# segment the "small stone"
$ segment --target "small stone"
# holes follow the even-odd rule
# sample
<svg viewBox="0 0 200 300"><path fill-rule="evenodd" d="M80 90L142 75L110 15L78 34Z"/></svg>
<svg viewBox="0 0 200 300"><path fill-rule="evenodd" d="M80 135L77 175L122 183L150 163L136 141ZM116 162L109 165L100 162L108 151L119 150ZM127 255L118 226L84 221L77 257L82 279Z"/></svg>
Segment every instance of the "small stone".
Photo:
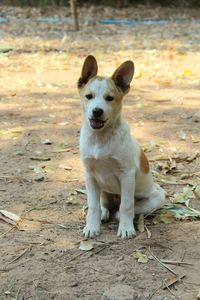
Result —
<svg viewBox="0 0 200 300"><path fill-rule="evenodd" d="M41 142L43 145L51 145L52 143L52 141L48 139L46 139Z"/></svg>
<svg viewBox="0 0 200 300"><path fill-rule="evenodd" d="M127 285L125 285L119 284L119 285L112 287L108 290L104 292L103 297L102 296L101 300L144 300L144 297L143 297L136 292L133 288Z"/></svg>
<svg viewBox="0 0 200 300"><path fill-rule="evenodd" d="M117 279L118 282L123 282L126 278L126 276L124 275L120 275Z"/></svg>
<svg viewBox="0 0 200 300"><path fill-rule="evenodd" d="M44 180L46 178L42 175L37 175L39 176L34 177L34 180L38 182L40 182Z"/></svg>

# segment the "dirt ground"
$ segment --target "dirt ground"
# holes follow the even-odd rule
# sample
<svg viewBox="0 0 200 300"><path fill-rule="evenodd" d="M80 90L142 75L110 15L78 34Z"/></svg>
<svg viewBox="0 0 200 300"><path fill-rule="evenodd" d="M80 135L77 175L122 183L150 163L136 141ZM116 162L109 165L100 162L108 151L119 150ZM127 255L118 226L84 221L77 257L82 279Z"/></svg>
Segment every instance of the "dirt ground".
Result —
<svg viewBox="0 0 200 300"><path fill-rule="evenodd" d="M0 171L0 209L15 213L23 219L17 228L0 219L0 299L69 300L100 300L104 292L113 286L125 284L133 288L146 299L159 300L173 299L190 300L196 299L200 286L200 222L197 217L187 217L180 220L165 214L163 218L159 217L161 212L144 220L152 236L147 236L147 231L138 230L136 238L128 241L117 238L117 224L114 220L102 225L102 234L93 241L93 249L89 251L79 251L82 230L85 223L86 199L84 188L83 168L79 156L79 135L82 117L76 85L84 58L89 54L95 55L98 61L101 74L111 75L115 68L126 59L133 59L137 68L131 90L124 102L124 115L127 119L135 136L143 147L150 161L155 178L167 192L167 203L171 205L186 188L195 189L199 183L200 161L198 152L200 143L200 79L199 75L200 63L200 23L198 18L200 10L148 9L143 7L118 10L90 7L80 9L81 32L73 32L68 9L50 9L43 11L38 9L1 7L1 16L7 17L7 23L0 25L1 47L0 52ZM167 19L170 23L154 25L100 25L96 20L110 17L118 19ZM67 16L66 24L51 24L34 22L20 23L15 18L33 18L41 16ZM136 250L148 257L148 262L140 264L134 256ZM200 206L194 192L188 196L192 207L198 210ZM183 277L170 286L169 281L177 276ZM161 265L161 260L169 260L176 263Z"/></svg>

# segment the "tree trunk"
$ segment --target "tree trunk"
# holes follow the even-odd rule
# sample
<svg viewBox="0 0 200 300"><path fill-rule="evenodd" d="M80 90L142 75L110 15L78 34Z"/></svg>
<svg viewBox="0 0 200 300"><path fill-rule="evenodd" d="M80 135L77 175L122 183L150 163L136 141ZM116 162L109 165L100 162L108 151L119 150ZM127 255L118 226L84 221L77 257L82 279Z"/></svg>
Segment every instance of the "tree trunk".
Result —
<svg viewBox="0 0 200 300"><path fill-rule="evenodd" d="M72 15L74 20L74 26L75 30L79 30L79 23L78 18L77 5L77 1L75 0L70 0L71 10Z"/></svg>

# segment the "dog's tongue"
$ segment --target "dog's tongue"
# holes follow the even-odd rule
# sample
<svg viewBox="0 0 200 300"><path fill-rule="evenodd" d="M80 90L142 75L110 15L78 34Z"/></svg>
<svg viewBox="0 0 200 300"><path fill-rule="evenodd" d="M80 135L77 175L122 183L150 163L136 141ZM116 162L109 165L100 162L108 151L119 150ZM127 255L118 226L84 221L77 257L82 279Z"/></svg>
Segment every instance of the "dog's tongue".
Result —
<svg viewBox="0 0 200 300"><path fill-rule="evenodd" d="M91 119L90 122L91 127L95 129L98 129L103 127L104 126L104 122L102 120L96 119Z"/></svg>

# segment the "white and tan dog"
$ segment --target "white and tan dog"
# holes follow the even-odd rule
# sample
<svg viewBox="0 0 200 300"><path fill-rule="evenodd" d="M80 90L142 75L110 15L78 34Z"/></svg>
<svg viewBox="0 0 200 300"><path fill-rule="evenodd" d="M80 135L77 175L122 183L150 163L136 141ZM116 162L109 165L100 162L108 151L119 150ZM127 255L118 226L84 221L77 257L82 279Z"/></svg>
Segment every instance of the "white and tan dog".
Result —
<svg viewBox="0 0 200 300"><path fill-rule="evenodd" d="M129 238L135 235L135 231L133 222L135 214L148 214L163 206L165 198L165 191L153 181L147 158L135 139L131 137L129 126L122 118L121 114L124 95L129 91L131 82L134 72L134 65L132 61L127 61L120 65L111 77L105 77L97 76L98 66L95 58L91 55L86 58L83 66L81 76L78 82L78 86L80 94L84 118L80 139L80 148L81 158L84 164L86 186L88 201L88 206L87 223L83 232L86 237L93 237L100 234L100 228L101 220L106 222L109 218L108 202L113 200L114 195L120 195L120 205L118 215L119 221L118 236L125 238Z"/></svg>

